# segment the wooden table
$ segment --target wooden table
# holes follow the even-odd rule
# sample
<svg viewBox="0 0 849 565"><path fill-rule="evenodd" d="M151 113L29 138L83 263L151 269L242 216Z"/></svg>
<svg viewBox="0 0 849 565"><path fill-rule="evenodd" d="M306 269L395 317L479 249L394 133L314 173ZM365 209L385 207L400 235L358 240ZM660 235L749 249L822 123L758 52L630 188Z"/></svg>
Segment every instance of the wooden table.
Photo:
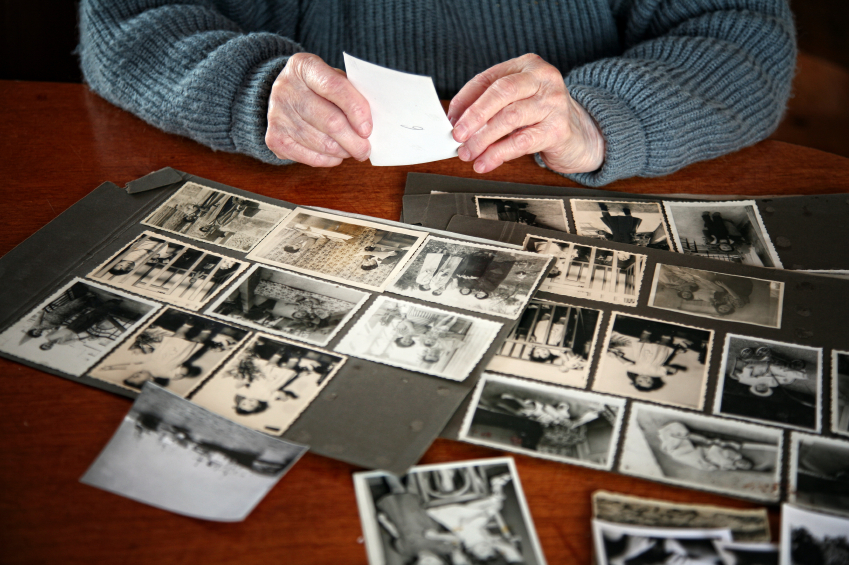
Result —
<svg viewBox="0 0 849 565"><path fill-rule="evenodd" d="M186 518L137 503L77 482L116 429L130 406L128 400L0 359L0 483L2 502L0 510L0 561L6 563L239 563L345 564L366 562L351 475L357 468L312 454L306 455L242 524L219 524ZM104 181L123 183L167 166L282 200L397 220L407 172L416 171L475 178L471 165L456 159L411 167L377 168L351 161L333 169L312 169L305 166L271 167L244 156L216 153L192 141L164 133L100 99L81 85L0 81L0 160L4 206L0 207L0 256L15 246ZM591 562L590 495L596 489L681 501L748 507L755 505L723 497L516 455L518 470L547 560L552 564ZM849 192L849 158L769 140L730 156L694 165L667 178L622 180L610 188L624 191L661 193L778 194ZM528 157L504 165L486 177L496 180L567 186L574 183L539 167ZM495 450L438 439L422 460L423 464L500 455ZM770 512L774 533L778 523L777 511Z"/></svg>

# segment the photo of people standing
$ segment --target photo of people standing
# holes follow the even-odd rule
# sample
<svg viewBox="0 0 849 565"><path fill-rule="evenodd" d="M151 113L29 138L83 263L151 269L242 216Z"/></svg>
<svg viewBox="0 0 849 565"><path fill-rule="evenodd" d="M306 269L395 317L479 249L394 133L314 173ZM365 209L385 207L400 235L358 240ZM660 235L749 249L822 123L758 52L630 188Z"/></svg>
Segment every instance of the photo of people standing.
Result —
<svg viewBox="0 0 849 565"><path fill-rule="evenodd" d="M669 238L660 204L653 202L598 201L573 198L571 202L572 211L578 235L602 239L615 242L667 250L671 249Z"/></svg>

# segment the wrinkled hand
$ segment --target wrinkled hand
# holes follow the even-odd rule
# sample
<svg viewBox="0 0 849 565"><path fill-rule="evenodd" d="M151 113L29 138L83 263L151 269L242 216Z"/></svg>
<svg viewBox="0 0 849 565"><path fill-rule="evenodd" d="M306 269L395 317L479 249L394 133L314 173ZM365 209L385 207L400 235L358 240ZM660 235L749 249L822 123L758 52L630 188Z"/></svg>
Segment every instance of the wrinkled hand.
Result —
<svg viewBox="0 0 849 565"><path fill-rule="evenodd" d="M448 118L454 126L454 140L463 143L459 150L459 158L464 161L475 161L474 170L479 173L490 172L505 162L527 154L540 152L548 168L563 173L591 172L601 167L605 153L605 141L594 120L570 95L558 70L537 55L529 54L494 66L473 78L454 98L449 105Z"/></svg>
<svg viewBox="0 0 849 565"><path fill-rule="evenodd" d="M273 84L269 100L268 123L265 141L270 150L280 159L289 159L316 167L330 167L338 165L345 159L351 157L364 162L370 155L370 145L366 138L372 133L372 121L368 101L351 85L343 71L331 67L315 54L297 53L291 57Z"/></svg>

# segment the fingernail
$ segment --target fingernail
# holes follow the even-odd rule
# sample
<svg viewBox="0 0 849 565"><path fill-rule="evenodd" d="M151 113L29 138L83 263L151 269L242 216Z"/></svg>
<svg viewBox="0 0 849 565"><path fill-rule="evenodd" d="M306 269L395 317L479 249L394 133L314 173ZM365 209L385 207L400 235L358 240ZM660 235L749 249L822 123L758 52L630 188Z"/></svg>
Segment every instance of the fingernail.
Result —
<svg viewBox="0 0 849 565"><path fill-rule="evenodd" d="M454 139L460 142L465 142L467 138L467 129L465 125L461 124L454 128Z"/></svg>
<svg viewBox="0 0 849 565"><path fill-rule="evenodd" d="M365 137L369 136L372 130L372 124L367 122L361 124L360 129L359 127L361 135Z"/></svg>
<svg viewBox="0 0 849 565"><path fill-rule="evenodd" d="M485 169L485 164L481 161L477 161L474 165L474 170L478 173L483 173Z"/></svg>
<svg viewBox="0 0 849 565"><path fill-rule="evenodd" d="M470 160L471 155L469 150L464 146L461 146L458 150L458 156L462 161L466 161Z"/></svg>

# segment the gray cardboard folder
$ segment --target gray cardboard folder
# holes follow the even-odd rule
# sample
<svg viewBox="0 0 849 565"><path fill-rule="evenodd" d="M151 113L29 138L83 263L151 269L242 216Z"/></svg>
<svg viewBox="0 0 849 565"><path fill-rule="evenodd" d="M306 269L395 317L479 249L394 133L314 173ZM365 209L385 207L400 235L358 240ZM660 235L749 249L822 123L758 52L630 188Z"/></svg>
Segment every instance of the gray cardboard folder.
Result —
<svg viewBox="0 0 849 565"><path fill-rule="evenodd" d="M402 474L420 458L472 388L500 342L512 328L512 320L475 314L479 317L502 322L504 327L472 374L464 382L457 382L351 357L337 374L282 437L309 446L314 452L367 468L380 468ZM0 259L0 331L14 323L74 276L83 277L147 228L139 223L187 181L292 209L297 206L169 169L148 178L131 194L112 183L104 183L57 218ZM12 356L7 357L50 373L126 396L133 395L128 391L88 377L77 378ZM191 244L243 260L244 254L190 239ZM331 350L346 332L342 330L326 348ZM370 302L359 311L367 310Z"/></svg>

